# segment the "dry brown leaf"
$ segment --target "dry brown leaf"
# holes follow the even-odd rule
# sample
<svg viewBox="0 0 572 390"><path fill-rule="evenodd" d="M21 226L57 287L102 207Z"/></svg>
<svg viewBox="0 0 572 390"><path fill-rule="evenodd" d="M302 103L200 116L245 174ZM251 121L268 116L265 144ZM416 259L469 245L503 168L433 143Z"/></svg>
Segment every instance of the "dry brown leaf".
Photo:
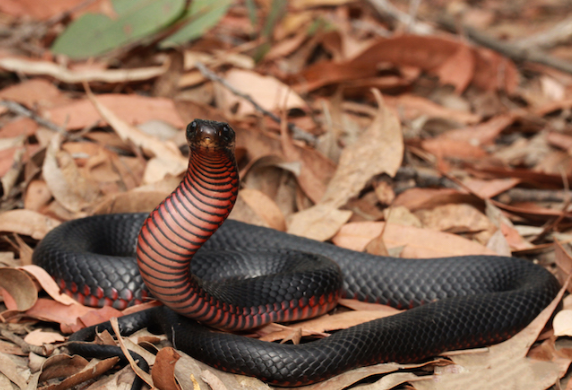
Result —
<svg viewBox="0 0 572 390"><path fill-rule="evenodd" d="M442 84L450 84L454 86L457 93L462 93L467 88L474 76L475 66L475 57L470 47L464 45L460 45L455 52L440 65L435 71Z"/></svg>
<svg viewBox="0 0 572 390"><path fill-rule="evenodd" d="M162 179L168 174L176 176L187 170L187 161L182 155L179 149L172 142L166 141L162 141L155 137L149 135L128 124L117 116L102 103L99 96L97 98L88 90L87 95L102 117L106 120L122 139L133 143L149 153L155 157L147 164L147 168L144 177L144 182L148 183L158 181ZM157 170L157 165L161 166L161 170Z"/></svg>
<svg viewBox="0 0 572 390"><path fill-rule="evenodd" d="M346 210L339 210L330 204L318 204L308 209L300 212L293 215L288 224L288 233L314 239L321 241L327 240L337 233L342 225L348 221L353 212Z"/></svg>
<svg viewBox="0 0 572 390"><path fill-rule="evenodd" d="M50 385L42 388L44 390L52 390L67 389L99 376L113 368L119 361L119 357L114 357L100 361L94 360L90 363L85 362L85 366L80 370L71 364L76 359L78 359L78 365L83 364L79 356L70 357L69 355L57 355L49 358L44 365L44 366L53 359L60 357L57 361L58 365L55 370L51 370L44 369L39 380L46 380L52 377L57 378L65 377L60 383ZM46 373L50 375L43 375Z"/></svg>
<svg viewBox="0 0 572 390"><path fill-rule="evenodd" d="M61 134L56 134L52 139L46 151L46 155L42 169L44 178L50 191L54 197L64 208L73 213L79 213L98 199L100 192L98 186L93 182L81 174L71 155L59 149L62 138Z"/></svg>
<svg viewBox="0 0 572 390"><path fill-rule="evenodd" d="M501 114L494 117L485 122L464 128L448 131L435 139L444 138L468 142L472 145L488 145L494 143L494 141L503 130L509 126L516 120L518 116L516 112L509 112L511 113Z"/></svg>
<svg viewBox="0 0 572 390"><path fill-rule="evenodd" d="M72 305L65 305L51 299L39 298L33 307L26 311L26 316L44 321L59 323L61 330L65 333L72 333L84 327L79 325L77 325L77 318L95 309L81 305L77 303Z"/></svg>
<svg viewBox="0 0 572 390"><path fill-rule="evenodd" d="M27 334L24 339L27 343L38 346L42 346L45 344L53 344L56 342L61 342L65 341L65 337L59 333L46 331L43 331L39 329L35 329L35 330Z"/></svg>
<svg viewBox="0 0 572 390"><path fill-rule="evenodd" d="M247 205L266 222L267 226L276 230L282 231L286 231L286 224L284 216L274 201L269 197L260 191L253 189L245 189L240 190L239 195L245 203Z"/></svg>
<svg viewBox="0 0 572 390"><path fill-rule="evenodd" d="M418 210L415 214L421 221L424 226L432 229L454 233L460 233L488 231L491 235L495 229L494 225L489 221L487 217L476 208L467 204L449 204L440 206L430 209Z"/></svg>
<svg viewBox="0 0 572 390"><path fill-rule="evenodd" d="M60 222L54 219L31 210L16 209L0 213L0 231L14 233L29 236L37 240L41 239L52 229L60 224Z"/></svg>
<svg viewBox="0 0 572 390"><path fill-rule="evenodd" d="M158 352L156 356L156 360L151 373L154 385L163 390L180 390L181 388L177 383L175 379L175 366L180 357L176 350L170 347L165 347Z"/></svg>
<svg viewBox="0 0 572 390"><path fill-rule="evenodd" d="M552 361L543 361L531 359L526 356L531 346L536 340L562 298L564 287L560 293L548 307L527 327L512 338L502 343L489 347L486 352L478 353L462 353L449 356L456 365L451 369L447 367L441 372L437 372L439 380L419 383L415 384L416 390L451 390L464 389L471 390L485 387L503 390L521 389L534 390L544 390L552 385L565 374L572 359L556 355Z"/></svg>
<svg viewBox="0 0 572 390"><path fill-rule="evenodd" d="M552 326L553 324L554 335L558 337L564 336L568 336L568 337L572 336L572 310L562 310L555 315Z"/></svg>
<svg viewBox="0 0 572 390"><path fill-rule="evenodd" d="M521 180L516 178L500 179L484 180L472 178L467 178L469 179L463 181L464 185L471 190L471 192L484 199L489 199L506 191L514 187L519 184Z"/></svg>
<svg viewBox="0 0 572 390"><path fill-rule="evenodd" d="M423 97L407 94L403 94L396 96L385 96L384 98L389 106L395 109L405 119L413 120L425 115L431 118L443 118L455 121L462 124L472 124L477 123L482 119L479 115L464 111L444 107L429 100Z"/></svg>
<svg viewBox="0 0 572 390"><path fill-rule="evenodd" d="M217 370L180 352L181 356L175 367L175 376L178 382L181 386L183 390L194 390L198 388L203 389L208 389L209 387L203 379L203 371L212 371L227 390L239 389L260 390L270 390L269 386L258 379L228 373Z"/></svg>
<svg viewBox="0 0 572 390"><path fill-rule="evenodd" d="M160 120L168 123L177 128L181 128L185 125L178 113L173 102L169 99L157 97L153 98L135 95L107 94L97 96L97 101L108 109L116 117L130 125L135 125L145 123L152 120ZM68 129L79 129L106 122L115 128L114 124L109 122L108 115L103 116L90 101L87 97L66 105L57 107L46 111L47 118L53 122Z"/></svg>
<svg viewBox="0 0 572 390"><path fill-rule="evenodd" d="M456 235L427 229L422 229L410 226L388 224L385 230L383 238L387 248L403 247L402 257L409 258L424 258L483 254L494 255L494 252L479 244ZM362 251L370 240L379 235L384 227L385 222L357 222L347 224L341 228L339 233L331 239L336 245L353 250Z"/></svg>
<svg viewBox="0 0 572 390"><path fill-rule="evenodd" d="M274 111L280 109L286 110L294 108L301 108L305 107L305 103L299 95L293 91L286 85L272 76L263 76L256 72L234 68L229 71L225 75L225 80L236 89L248 95L262 107L269 111ZM252 104L246 100L234 94L224 87L220 92L220 100L218 106L229 112L239 103L237 113L240 117L257 112Z"/></svg>
<svg viewBox="0 0 572 390"><path fill-rule="evenodd" d="M342 153L338 167L326 190L320 202L311 208L295 214L289 222L288 231L289 233L319 240L328 240L349 218L352 212L337 210L342 206L352 197L357 195L371 178L377 174L386 173L393 177L401 164L403 152L403 142L400 123L395 113L384 105L382 95L376 90L372 90L379 106L378 113L368 128L355 143L345 148Z"/></svg>
<svg viewBox="0 0 572 390"><path fill-rule="evenodd" d="M276 332L271 332L259 338L262 340L271 342L288 338L291 332L298 331L304 336L318 335L330 331L344 329L377 319L387 317L398 313L402 311L387 306L385 310L363 310L351 311L330 315L325 315L288 326Z"/></svg>
<svg viewBox="0 0 572 390"><path fill-rule="evenodd" d="M132 191L110 195L92 209L92 214L102 214L125 213L150 212L173 191L176 186L169 191ZM177 178L177 185L179 181Z"/></svg>
<svg viewBox="0 0 572 390"><path fill-rule="evenodd" d="M69 99L65 97L59 89L52 83L43 79L38 78L25 81L0 90L0 99L9 100L17 102L31 108L39 107L44 108L49 108L58 105L68 103ZM26 118L29 121L35 123L32 119Z"/></svg>
<svg viewBox="0 0 572 390"><path fill-rule="evenodd" d="M556 275L561 283L563 284L566 279L572 274L572 255L565 249L563 244L560 240L556 239L554 243L555 261L557 267L557 271Z"/></svg>
<svg viewBox="0 0 572 390"><path fill-rule="evenodd" d="M400 122L394 112L386 106L380 93L376 90L372 90L377 101L378 107L378 113L368 128L358 139L355 143L346 147L342 152L336 173L330 182L320 203L325 204L330 203L336 208L342 206L352 197L357 195L374 175L385 173L393 177L401 165L404 148Z"/></svg>
<svg viewBox="0 0 572 390"><path fill-rule="evenodd" d="M476 159L486 157L486 152L481 147L473 145L467 141L445 138L435 138L422 141L422 148L439 158L447 158L445 157L461 159Z"/></svg>
<svg viewBox="0 0 572 390"><path fill-rule="evenodd" d="M470 203L475 198L470 195L462 193L455 189L445 188L440 188L436 189L430 188L412 188L399 194L391 206L404 206L408 209L413 212L420 209L433 208L437 206L452 203Z"/></svg>
<svg viewBox="0 0 572 390"><path fill-rule="evenodd" d="M377 72L379 63L391 63L396 65L417 67L433 74L438 73L440 67L458 53L459 47L467 45L463 42L451 39L433 36L399 35L388 39L382 38L351 60L342 63L326 62L319 62L306 68L291 81L297 82L301 79L306 80L298 87L311 90L329 84L374 76ZM469 47L475 59L474 73L471 82L478 87L487 90L506 90L510 93L514 92L518 82L518 73L514 64L509 60L496 53L486 49Z"/></svg>
<svg viewBox="0 0 572 390"><path fill-rule="evenodd" d="M77 301L65 294L60 293L60 289L52 277L42 268L38 266L34 265L26 265L19 268L32 275L41 286L43 290L49 294L54 300L61 303L65 305L77 304Z"/></svg>
<svg viewBox="0 0 572 390"><path fill-rule="evenodd" d="M433 380L432 376L418 376L413 373L407 372L398 372L402 370L409 370L422 369L425 367L430 368L435 365L440 364L447 364L446 360L435 360L428 363L412 364L385 363L359 368L349 371L323 382L312 385L299 387L300 390L341 390L372 375L383 375L383 378L369 385L363 384L359 387L368 390L390 390L400 384L407 382L409 383L422 381Z"/></svg>
<svg viewBox="0 0 572 390"><path fill-rule="evenodd" d="M0 286L4 291L4 293L8 293L13 300L14 306L10 303L13 301L4 295L5 304L8 309L11 310L25 311L31 308L37 302L37 292L35 284L29 276L24 272L20 270L12 268L0 268Z"/></svg>
<svg viewBox="0 0 572 390"><path fill-rule="evenodd" d="M0 67L7 71L17 72L22 74L50 76L65 83L76 84L87 82L96 82L119 83L146 80L156 77L164 73L167 69L164 67L154 67L134 69L115 69L101 70L95 69L74 71L48 61L37 61L24 58L10 57L0 58Z"/></svg>
<svg viewBox="0 0 572 390"><path fill-rule="evenodd" d="M35 211L39 211L48 204L52 197L52 195L48 187L46 182L43 180L33 180L29 183L24 196L24 208L30 210Z"/></svg>
<svg viewBox="0 0 572 390"><path fill-rule="evenodd" d="M4 374L9 380L15 384L22 390L27 390L27 378L29 377L30 373L27 368L26 364L20 357L10 356L4 353L0 352L0 373Z"/></svg>

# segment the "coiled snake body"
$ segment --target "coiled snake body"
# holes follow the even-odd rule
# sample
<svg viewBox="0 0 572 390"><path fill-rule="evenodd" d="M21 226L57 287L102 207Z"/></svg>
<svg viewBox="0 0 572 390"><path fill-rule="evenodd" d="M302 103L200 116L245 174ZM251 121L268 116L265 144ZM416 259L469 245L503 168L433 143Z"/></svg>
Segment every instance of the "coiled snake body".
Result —
<svg viewBox="0 0 572 390"><path fill-rule="evenodd" d="M471 256L415 260L373 256L231 220L224 222L236 199L239 180L233 153L234 133L228 125L218 122L195 120L186 128L191 151L189 169L181 185L151 214L117 214L97 216L68 222L50 232L34 252L34 262L47 269L67 292L90 304L112 303L119 308L145 299L148 291L170 308L157 309L145 319L159 323L167 335L175 338L177 348L210 365L228 371L258 377L273 384L293 386L318 382L353 368L381 362L413 362L453 349L477 347L505 340L526 326L557 295L558 283L545 269L520 259L490 256ZM411 309L399 314L346 329L320 340L299 345L275 344L227 333L213 332L203 325L234 330L248 329L273 321L291 321L323 314L333 308L339 296ZM125 328L131 327L128 316L120 319ZM136 254L140 273L134 260Z"/></svg>

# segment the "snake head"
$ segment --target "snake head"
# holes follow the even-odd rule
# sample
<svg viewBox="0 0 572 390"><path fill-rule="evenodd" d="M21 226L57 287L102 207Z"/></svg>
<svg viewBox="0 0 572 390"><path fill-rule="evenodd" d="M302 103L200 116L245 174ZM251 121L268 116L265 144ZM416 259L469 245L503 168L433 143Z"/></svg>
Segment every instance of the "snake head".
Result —
<svg viewBox="0 0 572 390"><path fill-rule="evenodd" d="M211 150L212 149L217 150L226 149L231 150L234 148L235 140L235 132L227 123L200 119L195 119L186 127L186 137L190 148L193 149Z"/></svg>

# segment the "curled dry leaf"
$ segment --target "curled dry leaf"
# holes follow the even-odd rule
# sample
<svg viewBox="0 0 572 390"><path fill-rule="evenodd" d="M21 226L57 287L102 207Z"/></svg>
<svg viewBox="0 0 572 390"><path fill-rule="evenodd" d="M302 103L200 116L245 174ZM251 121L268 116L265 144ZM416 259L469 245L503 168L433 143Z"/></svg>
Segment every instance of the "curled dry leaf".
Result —
<svg viewBox="0 0 572 390"><path fill-rule="evenodd" d="M0 231L14 233L29 236L37 240L41 239L52 229L60 224L60 222L44 215L31 210L17 209L0 213Z"/></svg>
<svg viewBox="0 0 572 390"><path fill-rule="evenodd" d="M156 360L151 373L154 385L163 390L182 390L175 379L175 366L180 357L176 350L170 347L165 347L158 352L156 356Z"/></svg>
<svg viewBox="0 0 572 390"><path fill-rule="evenodd" d="M11 310L25 311L34 306L37 300L37 292L36 287L32 279L23 271L12 268L0 268L0 287L3 289L4 293L8 293L12 299L8 299L8 297L4 296L5 303L8 309ZM12 301L16 306L12 306Z"/></svg>
<svg viewBox="0 0 572 390"><path fill-rule="evenodd" d="M83 357L61 354L52 356L45 361L42 370L40 377L41 382L56 378L66 378L58 384L58 388L67 389L91 379L95 378L106 372L117 364L120 359L116 356L105 360L99 361L94 364L90 364Z"/></svg>
<svg viewBox="0 0 572 390"><path fill-rule="evenodd" d="M165 67L154 67L134 69L120 69L100 70L96 69L84 70L77 70L73 71L59 65L46 61L36 61L23 58L10 57L0 58L0 68L9 71L30 75L41 75L50 76L65 83L76 84L87 82L98 82L119 83L146 80L156 77L164 73L168 69Z"/></svg>
<svg viewBox="0 0 572 390"><path fill-rule="evenodd" d="M65 305L77 304L77 301L65 294L60 293L60 289L52 277L42 268L35 265L27 265L20 268L33 276L39 283L45 292L46 292L56 301L61 303Z"/></svg>

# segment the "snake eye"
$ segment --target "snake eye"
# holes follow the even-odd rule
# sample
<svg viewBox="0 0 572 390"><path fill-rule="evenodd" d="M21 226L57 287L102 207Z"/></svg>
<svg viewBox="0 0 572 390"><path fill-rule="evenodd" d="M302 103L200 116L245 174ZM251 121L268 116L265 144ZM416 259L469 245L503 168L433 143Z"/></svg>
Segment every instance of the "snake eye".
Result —
<svg viewBox="0 0 572 390"><path fill-rule="evenodd" d="M189 123L186 129L186 136L188 137L194 133L195 133L196 129L197 129L197 125L196 121L191 121L193 122Z"/></svg>
<svg viewBox="0 0 572 390"><path fill-rule="evenodd" d="M219 132L219 135L228 142L228 141L232 141L233 135L234 135L234 131L228 125L224 125Z"/></svg>

